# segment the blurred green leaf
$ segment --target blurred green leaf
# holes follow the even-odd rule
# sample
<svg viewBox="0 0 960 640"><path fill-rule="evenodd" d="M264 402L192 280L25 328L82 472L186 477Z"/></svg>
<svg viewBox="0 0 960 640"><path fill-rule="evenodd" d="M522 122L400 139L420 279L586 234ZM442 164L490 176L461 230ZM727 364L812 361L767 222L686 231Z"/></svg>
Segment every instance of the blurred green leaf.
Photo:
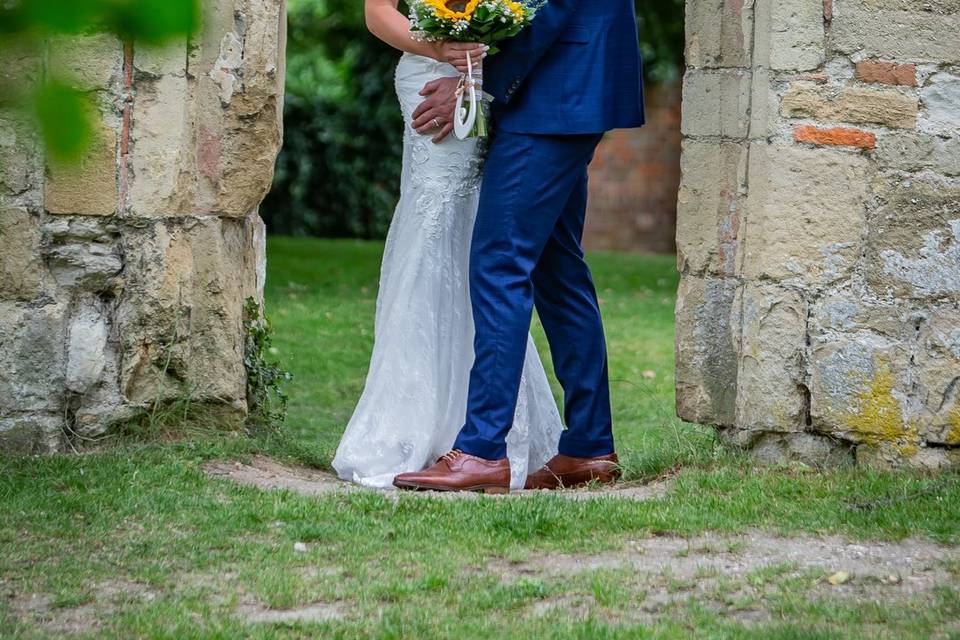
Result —
<svg viewBox="0 0 960 640"><path fill-rule="evenodd" d="M99 10L102 0L20 0L10 3L6 3L0 11L0 29L7 32L16 32L34 30L73 33L86 29L96 22L101 14Z"/></svg>
<svg viewBox="0 0 960 640"><path fill-rule="evenodd" d="M187 35L195 29L197 22L197 8L194 0L100 0L108 7L104 14L104 20L108 29L127 39L150 42L159 42L174 36Z"/></svg>
<svg viewBox="0 0 960 640"><path fill-rule="evenodd" d="M12 33L34 30L58 33L74 33L92 30L108 30L124 38L132 38L153 41L190 33L197 25L197 0L15 0L0 7L0 32Z"/></svg>
<svg viewBox="0 0 960 640"><path fill-rule="evenodd" d="M92 128L92 106L87 96L59 82L52 81L41 86L34 98L35 116L40 128L43 140L49 155L56 160L69 160L80 155L90 141Z"/></svg>

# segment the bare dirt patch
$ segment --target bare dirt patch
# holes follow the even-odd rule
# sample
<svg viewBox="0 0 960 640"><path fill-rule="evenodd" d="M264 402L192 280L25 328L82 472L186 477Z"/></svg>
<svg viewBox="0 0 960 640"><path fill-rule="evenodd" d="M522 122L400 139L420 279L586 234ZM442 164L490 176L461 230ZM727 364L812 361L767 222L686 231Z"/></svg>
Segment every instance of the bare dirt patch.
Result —
<svg viewBox="0 0 960 640"><path fill-rule="evenodd" d="M319 496L336 492L371 491L342 481L333 474L301 466L285 465L265 456L254 456L248 464L235 461L215 461L204 464L202 468L209 475L228 479L237 483L265 490L282 489L309 496ZM494 498L507 499L545 494L556 495L573 500L585 500L603 498L618 498L636 500L658 499L666 494L670 484L664 481L647 484L622 483L618 485L551 492L537 491L518 491ZM473 493L434 492L411 492L404 495L452 499L478 499L480 494ZM394 497L400 492L390 491L383 494Z"/></svg>
<svg viewBox="0 0 960 640"><path fill-rule="evenodd" d="M288 609L270 609L257 605L245 604L238 607L236 614L248 624L291 624L301 622L320 622L343 619L344 615L341 606L335 603L315 603L307 606Z"/></svg>
<svg viewBox="0 0 960 640"><path fill-rule="evenodd" d="M158 594L149 586L138 582L122 580L110 580L88 585L90 593L95 595L91 601L74 606L60 606L48 594L16 592L15 583L10 583L10 589L6 594L11 612L22 623L36 627L57 635L65 635L87 633L102 627L102 620L124 604L135 601L151 601Z"/></svg>
<svg viewBox="0 0 960 640"><path fill-rule="evenodd" d="M266 490L281 489L312 496L324 495L334 492L356 490L354 486L341 481L332 474L301 466L286 466L266 456L254 456L248 464L235 461L215 461L204 464L203 469L208 475L226 478L237 483Z"/></svg>
<svg viewBox="0 0 960 640"><path fill-rule="evenodd" d="M563 554L540 554L518 563L499 559L489 564L486 570L499 575L504 583L534 579L549 583L594 573L620 576L608 579L630 592L638 605L632 613L621 611L620 615L650 620L660 612L692 600L748 625L771 619L768 609L770 595L782 588L801 591L813 598L830 598L860 602L895 602L929 596L938 586L956 587L956 577L950 569L960 560L960 549L916 538L895 542L852 542L836 536L800 536L780 537L757 531L741 535L729 536L710 534L688 538L665 536L630 541L623 550L593 555ZM538 602L528 613L537 617L566 607L571 597L570 593ZM832 585L827 578L847 573L847 578Z"/></svg>

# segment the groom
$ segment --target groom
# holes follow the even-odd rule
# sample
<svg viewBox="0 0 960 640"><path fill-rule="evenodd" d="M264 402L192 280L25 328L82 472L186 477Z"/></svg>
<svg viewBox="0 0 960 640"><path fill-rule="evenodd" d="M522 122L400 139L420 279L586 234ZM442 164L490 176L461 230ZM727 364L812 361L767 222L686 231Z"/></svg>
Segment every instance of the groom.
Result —
<svg viewBox="0 0 960 640"><path fill-rule="evenodd" d="M505 442L514 417L532 311L535 304L549 342L556 373L564 391L566 429L559 442L559 454L528 479L527 488L554 488L594 481L613 482L619 474L612 433L605 340L594 284L581 247L587 198L587 167L604 132L617 128L637 127L644 123L642 75L633 0L549 0L528 29L509 41L484 64L484 90L495 97L492 109L495 131L489 149L471 250L470 287L476 335L465 423L451 451L425 471L398 475L393 484L402 489L509 491L510 476ZM454 79L440 79L425 86L426 100L414 115L414 126L424 133L440 125L434 141L442 140L451 129Z"/></svg>

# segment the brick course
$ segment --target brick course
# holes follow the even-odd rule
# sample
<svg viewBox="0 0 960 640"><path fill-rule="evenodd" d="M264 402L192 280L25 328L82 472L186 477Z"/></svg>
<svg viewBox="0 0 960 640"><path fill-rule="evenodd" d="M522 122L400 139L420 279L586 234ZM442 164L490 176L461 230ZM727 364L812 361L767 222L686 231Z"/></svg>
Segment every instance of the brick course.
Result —
<svg viewBox="0 0 960 640"><path fill-rule="evenodd" d="M866 149L876 149L877 140L875 134L861 130L842 127L822 128L811 125L797 125L794 129L794 139L798 142L803 142L821 145L850 146Z"/></svg>
<svg viewBox="0 0 960 640"><path fill-rule="evenodd" d="M916 64L899 64L890 62L871 60L865 60L857 63L855 69L856 77L861 81L867 83L908 86L917 86L916 69Z"/></svg>

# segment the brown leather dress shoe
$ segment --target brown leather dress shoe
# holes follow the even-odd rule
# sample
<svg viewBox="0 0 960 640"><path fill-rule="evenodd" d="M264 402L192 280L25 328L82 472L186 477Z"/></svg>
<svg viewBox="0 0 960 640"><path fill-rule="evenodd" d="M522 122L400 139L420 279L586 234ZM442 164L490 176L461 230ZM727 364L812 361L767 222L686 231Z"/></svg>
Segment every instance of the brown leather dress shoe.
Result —
<svg viewBox="0 0 960 640"><path fill-rule="evenodd" d="M622 474L616 452L605 456L586 458L572 457L560 454L551 459L543 468L528 476L525 489L552 489L576 487L591 482L598 482L604 484L614 483Z"/></svg>
<svg viewBox="0 0 960 640"><path fill-rule="evenodd" d="M420 472L404 473L395 477L393 484L400 489L426 491L473 491L494 494L508 493L510 488L510 467L507 459L491 461L464 453L458 450L454 450L442 456L433 466Z"/></svg>

